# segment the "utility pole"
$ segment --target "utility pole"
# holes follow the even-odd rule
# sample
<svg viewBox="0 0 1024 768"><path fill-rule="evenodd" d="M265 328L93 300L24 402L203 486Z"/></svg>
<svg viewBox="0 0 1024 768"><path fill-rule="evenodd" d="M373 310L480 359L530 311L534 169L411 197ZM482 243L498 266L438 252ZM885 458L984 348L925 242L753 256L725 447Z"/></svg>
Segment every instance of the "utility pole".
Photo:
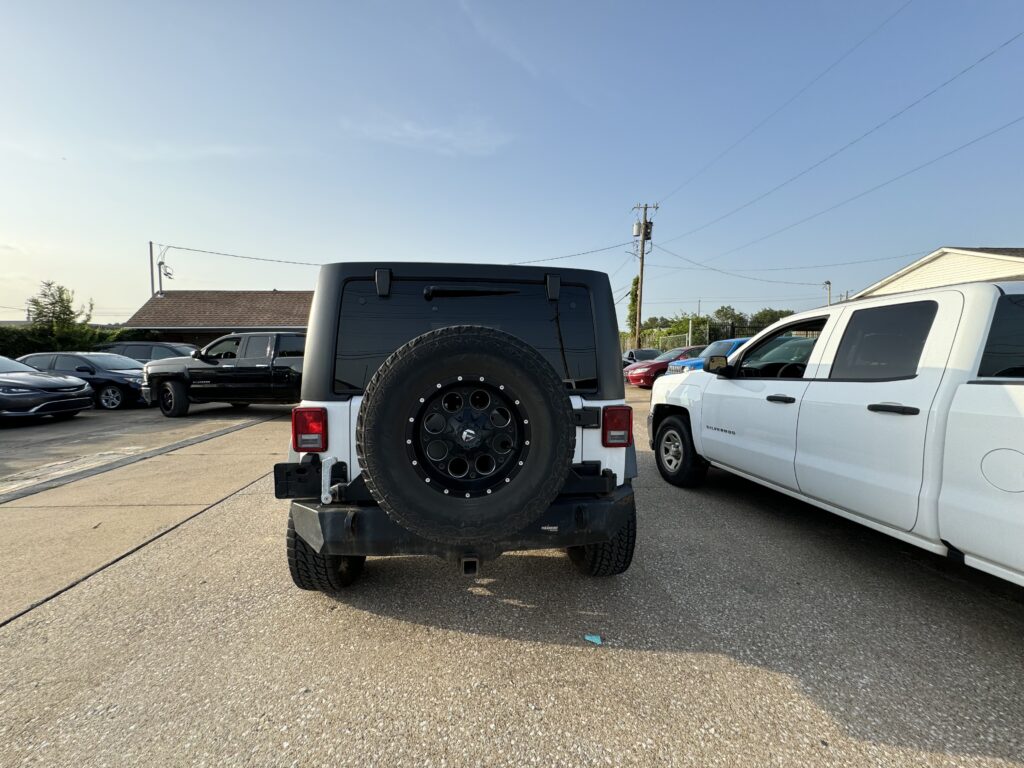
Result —
<svg viewBox="0 0 1024 768"><path fill-rule="evenodd" d="M649 221L647 215L649 207L658 210L658 205L637 204L633 210L641 210L641 220L634 225L634 236L639 236L638 256L639 260L639 276L636 307L635 330L635 347L641 348L642 311L642 304L644 277L644 261L646 246L646 242L652 239L653 222Z"/></svg>
<svg viewBox="0 0 1024 768"><path fill-rule="evenodd" d="M156 290L155 289L154 262L153 241L149 241L149 264L151 288L151 297L155 294Z"/></svg>
<svg viewBox="0 0 1024 768"><path fill-rule="evenodd" d="M823 285L827 291L827 305L831 307L832 299L832 285L830 280L826 280Z"/></svg>

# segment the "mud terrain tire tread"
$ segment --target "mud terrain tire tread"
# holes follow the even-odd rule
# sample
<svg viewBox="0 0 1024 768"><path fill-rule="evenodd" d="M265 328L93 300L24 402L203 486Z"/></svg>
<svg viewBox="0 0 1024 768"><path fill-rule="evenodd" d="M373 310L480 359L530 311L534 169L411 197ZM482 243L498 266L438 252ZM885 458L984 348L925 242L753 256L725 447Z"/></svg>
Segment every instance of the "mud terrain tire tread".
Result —
<svg viewBox="0 0 1024 768"><path fill-rule="evenodd" d="M293 518L289 515L286 541L289 570L293 581L300 589L312 591L321 591L329 594L336 593L351 585L361 574L365 561L365 556L340 556L322 555L316 552L296 533Z"/></svg>
<svg viewBox="0 0 1024 768"><path fill-rule="evenodd" d="M600 543L568 548L568 555L579 571L589 576L600 577L619 575L628 570L632 561L636 543L636 517L635 512L609 541Z"/></svg>

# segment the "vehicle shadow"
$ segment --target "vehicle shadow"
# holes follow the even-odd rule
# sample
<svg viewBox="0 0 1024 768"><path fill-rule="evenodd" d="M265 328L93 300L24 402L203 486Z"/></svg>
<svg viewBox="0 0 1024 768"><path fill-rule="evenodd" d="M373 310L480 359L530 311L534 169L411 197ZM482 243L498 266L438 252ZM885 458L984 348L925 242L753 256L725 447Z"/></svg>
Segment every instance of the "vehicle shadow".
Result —
<svg viewBox="0 0 1024 768"><path fill-rule="evenodd" d="M609 647L629 650L719 654L790 677L855 739L920 750L1011 759L1024 758L1024 658L1020 645L1024 624L1024 590L959 567L890 538L716 470L701 491L686 491L662 483L647 452L641 454L639 545L632 569L620 578L590 579L578 574L565 556L557 552L516 553L485 565L480 579L461 578L454 566L425 558L370 559L364 581L337 599L359 610L435 628L533 642L585 646L583 634L600 633Z"/></svg>

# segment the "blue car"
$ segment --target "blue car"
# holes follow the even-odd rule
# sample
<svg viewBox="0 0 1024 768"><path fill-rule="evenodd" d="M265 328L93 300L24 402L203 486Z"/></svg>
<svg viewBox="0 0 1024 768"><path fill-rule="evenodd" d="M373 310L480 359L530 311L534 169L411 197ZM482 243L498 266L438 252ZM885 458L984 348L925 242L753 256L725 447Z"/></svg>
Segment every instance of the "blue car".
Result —
<svg viewBox="0 0 1024 768"><path fill-rule="evenodd" d="M707 346L698 357L674 361L667 368L666 375L684 373L696 370L702 370L706 359L713 355L723 355L727 357L750 339L748 338L736 338L716 341Z"/></svg>

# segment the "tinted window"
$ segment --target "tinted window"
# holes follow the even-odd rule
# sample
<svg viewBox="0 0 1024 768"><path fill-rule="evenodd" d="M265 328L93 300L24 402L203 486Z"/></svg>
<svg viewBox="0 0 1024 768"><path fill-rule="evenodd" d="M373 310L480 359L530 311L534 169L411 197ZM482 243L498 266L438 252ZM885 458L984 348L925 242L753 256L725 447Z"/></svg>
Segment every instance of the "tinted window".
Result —
<svg viewBox="0 0 1024 768"><path fill-rule="evenodd" d="M360 392L388 355L408 341L431 330L456 325L481 325L502 330L520 338L540 352L569 387L591 391L597 387L597 357L590 295L584 287L562 284L558 302L548 301L544 284L467 282L445 281L445 286L458 287L446 295L435 292L431 301L425 299L425 289L434 282L399 279L392 284L391 297L379 298L372 280L356 280L347 282L343 293L335 371L335 392ZM481 291L481 295L472 295L473 290Z"/></svg>
<svg viewBox="0 0 1024 768"><path fill-rule="evenodd" d="M304 351L305 337L301 336L281 336L278 338L277 351L277 357L303 357Z"/></svg>
<svg viewBox="0 0 1024 768"><path fill-rule="evenodd" d="M54 366L54 370L74 372L77 367L85 365L85 361L77 357L68 355L57 355Z"/></svg>
<svg viewBox="0 0 1024 768"><path fill-rule="evenodd" d="M35 372L36 368L26 363L19 362L5 357L0 357L0 373L14 373Z"/></svg>
<svg viewBox="0 0 1024 768"><path fill-rule="evenodd" d="M732 350L734 342L731 340L721 340L713 343L706 347L699 357L705 359L712 356L721 355L727 356Z"/></svg>
<svg viewBox="0 0 1024 768"><path fill-rule="evenodd" d="M831 379L874 380L909 377L916 374L923 348L937 311L937 303L933 301L922 301L858 310L854 312L846 328L830 373Z"/></svg>
<svg viewBox="0 0 1024 768"><path fill-rule="evenodd" d="M656 358L661 354L657 349L638 349L634 351L634 356L635 360L640 361L654 360Z"/></svg>
<svg viewBox="0 0 1024 768"><path fill-rule="evenodd" d="M108 370L122 370L137 369L141 368L141 364L137 360L121 355L106 353L91 353L83 356L88 363L96 367Z"/></svg>
<svg viewBox="0 0 1024 768"><path fill-rule="evenodd" d="M230 337L216 342L206 350L206 356L215 359L230 359L237 357L240 338L236 337Z"/></svg>
<svg viewBox="0 0 1024 768"><path fill-rule="evenodd" d="M247 358L266 358L268 346L270 341L270 335L260 335L245 338L245 346L240 356Z"/></svg>
<svg viewBox="0 0 1024 768"><path fill-rule="evenodd" d="M25 363L39 370L46 370L52 368L53 355L37 355L39 354L27 356L24 360Z"/></svg>
<svg viewBox="0 0 1024 768"><path fill-rule="evenodd" d="M152 353L152 359L156 360L189 355L191 350L180 348L173 348L154 346Z"/></svg>
<svg viewBox="0 0 1024 768"><path fill-rule="evenodd" d="M111 349L106 351L117 353L128 357L135 360L145 360L152 359L152 346L146 345L126 345L123 350L117 349Z"/></svg>
<svg viewBox="0 0 1024 768"><path fill-rule="evenodd" d="M1024 295L1007 295L1000 298L997 304L978 374L982 377L1007 377L1020 378L1024 377Z"/></svg>

